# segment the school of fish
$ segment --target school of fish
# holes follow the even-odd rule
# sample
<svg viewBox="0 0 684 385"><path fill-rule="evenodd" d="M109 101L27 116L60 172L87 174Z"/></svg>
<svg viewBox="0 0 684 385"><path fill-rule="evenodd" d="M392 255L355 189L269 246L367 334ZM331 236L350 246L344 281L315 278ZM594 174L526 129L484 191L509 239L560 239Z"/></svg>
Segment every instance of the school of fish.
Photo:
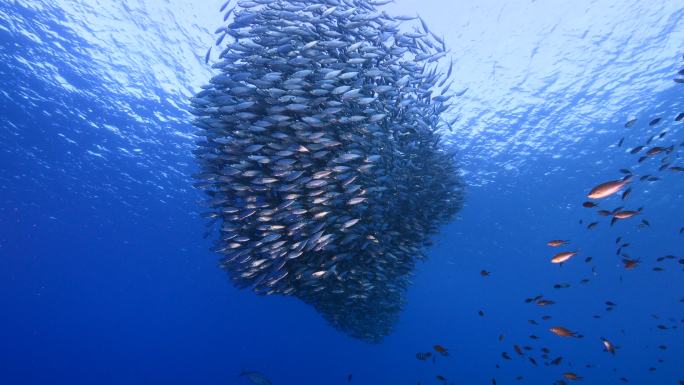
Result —
<svg viewBox="0 0 684 385"><path fill-rule="evenodd" d="M449 55L443 39L431 32L423 20L415 16L391 16L377 9L390 1L370 0L241 0L231 7L229 1L221 7L224 25L218 28L216 46L221 50L212 66L218 73L190 101L198 138L194 154L201 170L195 175L195 187L205 191L209 232L216 227L219 234L214 250L221 255L220 265L236 285L264 295L277 294L294 296L311 305L335 327L357 338L376 343L389 334L404 304L404 293L417 260L423 259L430 235L457 213L463 205L463 186L452 151L443 147L439 133L455 123L441 118L449 113L453 98L463 94L450 91L452 67L440 62ZM205 61L212 60L210 48Z"/></svg>

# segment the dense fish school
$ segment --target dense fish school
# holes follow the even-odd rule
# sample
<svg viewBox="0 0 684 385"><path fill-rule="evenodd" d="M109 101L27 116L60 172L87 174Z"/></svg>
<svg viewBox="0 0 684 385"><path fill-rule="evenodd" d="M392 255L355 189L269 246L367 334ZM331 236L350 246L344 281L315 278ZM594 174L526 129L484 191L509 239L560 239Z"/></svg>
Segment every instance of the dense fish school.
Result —
<svg viewBox="0 0 684 385"><path fill-rule="evenodd" d="M451 152L442 148L438 131L452 126L439 117L448 110L454 93L449 90L452 67L440 71L439 61L448 55L443 40L433 34L422 20L410 29L401 23L418 17L392 17L376 9L389 1L347 0L254 0L221 7L226 25L218 29L216 45L223 49L213 67L220 72L191 101L200 138L195 151L200 167L195 186L207 192L210 211L204 215L221 230L215 250L222 255L221 265L238 287L249 287L259 294L293 295L312 305L335 327L355 337L376 343L390 333L404 302L404 293L415 265L438 226L453 217L462 208L463 190Z"/></svg>

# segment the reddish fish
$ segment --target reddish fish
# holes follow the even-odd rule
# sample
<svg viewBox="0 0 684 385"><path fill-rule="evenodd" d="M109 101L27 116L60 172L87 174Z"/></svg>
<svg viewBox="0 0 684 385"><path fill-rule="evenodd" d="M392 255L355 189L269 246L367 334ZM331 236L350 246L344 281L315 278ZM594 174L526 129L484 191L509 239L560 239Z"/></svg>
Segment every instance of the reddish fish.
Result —
<svg viewBox="0 0 684 385"><path fill-rule="evenodd" d="M595 187L591 190L587 196L592 199L599 199L604 198L616 193L621 190L624 186L630 182L631 178L632 177L628 176L623 179L610 181L603 183Z"/></svg>
<svg viewBox="0 0 684 385"><path fill-rule="evenodd" d="M561 252L552 257L551 262L554 263L564 263L577 254L577 252Z"/></svg>
<svg viewBox="0 0 684 385"><path fill-rule="evenodd" d="M548 242L547 241L547 245L552 247L556 247L567 244L570 241L564 240L552 240Z"/></svg>
<svg viewBox="0 0 684 385"><path fill-rule="evenodd" d="M551 327L549 330L553 333L558 336L565 337L575 337L577 333L570 330L564 327L556 326L558 327Z"/></svg>

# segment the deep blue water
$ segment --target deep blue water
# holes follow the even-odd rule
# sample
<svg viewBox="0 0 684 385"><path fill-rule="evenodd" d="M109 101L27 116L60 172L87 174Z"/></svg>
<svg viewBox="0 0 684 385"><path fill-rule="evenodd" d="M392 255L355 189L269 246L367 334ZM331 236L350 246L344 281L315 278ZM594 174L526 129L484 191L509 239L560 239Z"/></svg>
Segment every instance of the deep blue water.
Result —
<svg viewBox="0 0 684 385"><path fill-rule="evenodd" d="M186 111L188 97L211 76L203 55L213 39L220 1L199 5L189 1L4 1L0 2L0 356L0 384L248 384L240 370L257 370L277 384L344 384L353 372L352 384L441 384L434 376L443 374L450 384L512 384L552 384L566 372L576 372L588 384L620 384L623 376L632 384L677 384L684 379L684 266L679 262L684 256L684 172L658 171L662 154L637 166L637 156L627 152L654 134L668 133L650 145L675 145L671 166L684 166L684 123L673 120L684 108L684 85L672 81L684 64L682 2L606 1L548 5L537 2L462 2L397 0L387 12L420 14L445 37L454 57L458 87L469 89L458 103L459 121L447 141L457 147L466 186L466 208L436 235L427 261L419 265L396 331L376 346L355 340L331 328L312 308L292 298L259 296L232 288L209 248L190 175L195 171L191 118ZM644 207L643 213L609 227L607 219L580 205L593 185L620 177L619 168L662 177L656 182L635 181L626 208ZM561 268L548 262L556 250L545 245L550 239L568 239L581 253ZM614 251L616 236L630 243L629 254L642 262L628 271ZM415 356L437 344L448 347L450 355L422 363ZM547 329L561 325L583 334L581 339L556 337ZM557 303L544 308L523 301L541 294ZM601 336L620 346L614 356L602 350ZM619 195L600 201L601 207L620 206ZM560 355L564 359L559 366L543 364ZM531 347L521 358L512 346ZM553 289L556 283L570 283L570 289ZM625 129L624 122L638 117L636 125ZM544 347L551 351L549 360L540 359ZM654 127L647 124L655 116L664 119ZM602 222L592 231L585 228L593 220ZM605 300L618 304L606 312ZM676 256L658 264L657 257ZM646 218L651 227L637 227ZM513 359L501 359L505 350Z"/></svg>

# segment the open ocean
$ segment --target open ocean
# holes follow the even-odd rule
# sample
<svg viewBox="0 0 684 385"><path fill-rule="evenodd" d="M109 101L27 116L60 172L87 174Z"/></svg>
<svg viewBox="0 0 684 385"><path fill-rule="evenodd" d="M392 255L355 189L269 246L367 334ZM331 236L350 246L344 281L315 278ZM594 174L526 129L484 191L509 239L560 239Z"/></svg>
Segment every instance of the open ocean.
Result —
<svg viewBox="0 0 684 385"><path fill-rule="evenodd" d="M684 384L684 2L680 0L462 0L286 0L232 1L220 12L224 0L0 0L0 385L56 384L331 385ZM431 167L424 157L448 155ZM270 51L263 48L268 39L280 39ZM301 74L288 72L294 59ZM218 57L232 43L231 54Z"/></svg>

